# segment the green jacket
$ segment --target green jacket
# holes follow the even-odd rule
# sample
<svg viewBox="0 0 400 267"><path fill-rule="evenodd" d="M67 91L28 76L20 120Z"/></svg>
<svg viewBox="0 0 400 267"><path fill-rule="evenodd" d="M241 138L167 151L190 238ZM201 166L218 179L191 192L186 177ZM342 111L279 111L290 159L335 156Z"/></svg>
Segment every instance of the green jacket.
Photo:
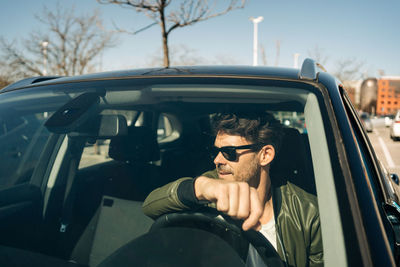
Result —
<svg viewBox="0 0 400 267"><path fill-rule="evenodd" d="M289 266L323 266L323 253L322 240L317 200L316 196L308 193L293 184L288 182L278 187L273 187L272 191L277 237L277 250L282 260L286 261ZM148 216L154 219L163 214L172 212L185 210L190 208L179 199L178 192L179 185L184 181L193 178L186 177L177 180L157 189L150 193L143 204L143 212ZM218 178L216 171L209 171L203 175L212 178Z"/></svg>

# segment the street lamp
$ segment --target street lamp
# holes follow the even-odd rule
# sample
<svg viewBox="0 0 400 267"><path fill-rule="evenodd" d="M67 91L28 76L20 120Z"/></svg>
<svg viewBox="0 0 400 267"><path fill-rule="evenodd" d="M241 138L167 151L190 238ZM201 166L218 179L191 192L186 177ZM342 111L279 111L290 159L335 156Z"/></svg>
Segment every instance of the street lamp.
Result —
<svg viewBox="0 0 400 267"><path fill-rule="evenodd" d="M48 41L44 41L40 44L42 45L43 57L43 76L47 75L47 48L49 44L49 42Z"/></svg>
<svg viewBox="0 0 400 267"><path fill-rule="evenodd" d="M294 59L294 68L298 68L298 61L300 54L301 53L296 53L293 55Z"/></svg>
<svg viewBox="0 0 400 267"><path fill-rule="evenodd" d="M258 28L257 24L264 20L262 16L260 16L256 18L250 17L250 19L253 23L254 27L253 40L253 66L257 66L258 64Z"/></svg>

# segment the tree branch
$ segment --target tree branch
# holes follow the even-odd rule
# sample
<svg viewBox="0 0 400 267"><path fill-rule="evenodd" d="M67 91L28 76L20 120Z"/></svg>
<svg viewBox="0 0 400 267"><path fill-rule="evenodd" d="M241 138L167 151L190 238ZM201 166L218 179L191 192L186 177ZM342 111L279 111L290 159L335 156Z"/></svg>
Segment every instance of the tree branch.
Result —
<svg viewBox="0 0 400 267"><path fill-rule="evenodd" d="M19 51L13 46L9 44L3 39L0 43L0 49L3 54L4 62L11 66L9 71L17 73L22 77L36 75L43 75L44 63L45 58L47 63L46 68L49 74L65 75L69 76L86 73L91 69L95 69L95 59L101 54L103 50L114 45L114 33L103 31L97 26L102 24L98 10L90 15L76 15L74 9L64 9L58 4L56 11L50 11L45 7L40 15L35 15L36 19L47 27L45 33L37 31L32 33L23 43L23 53ZM42 46L43 41L48 41L47 47ZM43 53L46 48L46 54Z"/></svg>

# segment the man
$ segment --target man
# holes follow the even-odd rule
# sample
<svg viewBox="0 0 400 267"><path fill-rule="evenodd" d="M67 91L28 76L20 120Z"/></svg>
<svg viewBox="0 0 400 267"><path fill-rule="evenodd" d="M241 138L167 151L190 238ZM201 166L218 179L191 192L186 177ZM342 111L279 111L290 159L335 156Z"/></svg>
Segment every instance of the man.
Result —
<svg viewBox="0 0 400 267"><path fill-rule="evenodd" d="M219 114L214 117L214 127L216 135L214 146L214 161L216 169L194 179L185 177L155 190L147 197L143 205L143 212L150 217L155 218L165 213L200 207L205 202L211 202L215 204L216 209L234 218L243 220L242 230L256 229L261 232L270 242L284 261L293 266L323 266L323 258L322 241L317 201L315 196L288 182L282 185L274 186L274 180L270 178L270 167L279 147L282 134L281 124L269 114L263 113L247 113Z"/></svg>

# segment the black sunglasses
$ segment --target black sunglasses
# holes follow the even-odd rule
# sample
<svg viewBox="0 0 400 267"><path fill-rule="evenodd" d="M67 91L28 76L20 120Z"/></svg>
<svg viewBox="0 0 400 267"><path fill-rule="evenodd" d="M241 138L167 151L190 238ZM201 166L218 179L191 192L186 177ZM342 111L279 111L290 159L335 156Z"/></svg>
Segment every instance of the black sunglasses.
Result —
<svg viewBox="0 0 400 267"><path fill-rule="evenodd" d="M229 161L236 161L238 157L238 155L236 151L238 149L253 149L253 150L260 147L260 144L249 144L251 145L235 146L226 146L218 148L219 147L211 147L210 152L212 159L215 159L217 155L221 152L224 158Z"/></svg>

